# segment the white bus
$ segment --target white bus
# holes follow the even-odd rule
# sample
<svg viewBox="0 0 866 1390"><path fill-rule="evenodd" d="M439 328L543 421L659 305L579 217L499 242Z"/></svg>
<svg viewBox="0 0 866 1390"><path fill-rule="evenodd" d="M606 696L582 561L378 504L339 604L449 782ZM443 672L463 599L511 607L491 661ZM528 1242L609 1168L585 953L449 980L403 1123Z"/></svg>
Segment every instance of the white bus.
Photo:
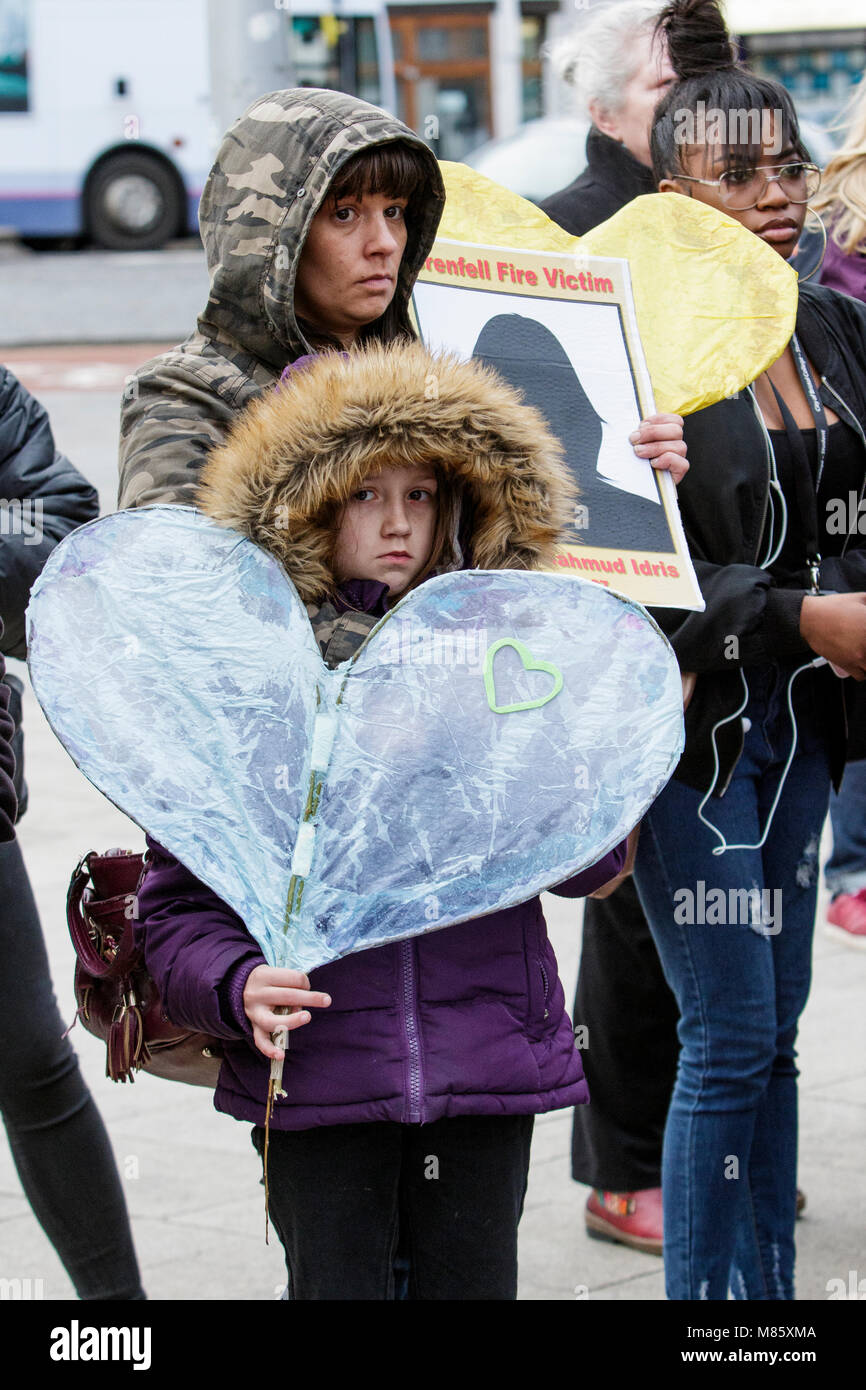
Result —
<svg viewBox="0 0 866 1390"><path fill-rule="evenodd" d="M270 9L242 0L0 0L0 225L26 237L87 237L105 248L130 250L159 247L172 237L196 232L198 201L218 140L226 126L260 92L295 85L339 87L382 105L394 104L393 62L384 0L274 0Z"/></svg>

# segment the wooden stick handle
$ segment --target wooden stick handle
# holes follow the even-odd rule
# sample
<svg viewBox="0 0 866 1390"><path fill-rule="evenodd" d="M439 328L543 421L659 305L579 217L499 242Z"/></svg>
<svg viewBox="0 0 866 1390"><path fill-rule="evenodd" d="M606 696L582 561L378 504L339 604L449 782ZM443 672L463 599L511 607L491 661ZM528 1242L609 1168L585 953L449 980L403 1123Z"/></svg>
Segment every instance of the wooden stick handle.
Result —
<svg viewBox="0 0 866 1390"><path fill-rule="evenodd" d="M286 1094L282 1087L282 1082L284 1062L283 1058L271 1059L270 1077L274 1093L282 1096ZM289 1031L285 1028L280 1028L271 1033L271 1041L285 1052L289 1046ZM296 1007L282 1006L276 1006L274 1013L288 1015L296 1011Z"/></svg>

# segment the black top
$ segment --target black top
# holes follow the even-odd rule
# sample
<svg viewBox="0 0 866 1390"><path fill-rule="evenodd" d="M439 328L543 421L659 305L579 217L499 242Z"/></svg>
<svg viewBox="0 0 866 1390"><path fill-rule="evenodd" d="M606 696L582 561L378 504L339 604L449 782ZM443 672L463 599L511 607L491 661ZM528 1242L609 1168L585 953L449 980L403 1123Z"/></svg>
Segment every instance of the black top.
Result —
<svg viewBox="0 0 866 1390"><path fill-rule="evenodd" d="M863 479L863 446L857 434L846 422L840 420L829 426L826 459L816 501L819 552L824 557L840 556L848 538L850 493L858 498ZM770 430L769 434L776 463L777 475L787 508L787 523L784 540L777 558L768 569L781 584L802 577L806 564L806 542L804 526L798 505L791 446L786 430ZM812 428L800 430L805 447L813 484L817 477L818 460L817 431ZM855 499L853 523L856 531L857 519L857 504ZM777 537L782 533L778 520L774 530ZM845 519L840 526L840 503Z"/></svg>
<svg viewBox="0 0 866 1390"><path fill-rule="evenodd" d="M587 167L568 187L552 195L540 204L543 211L571 235L580 236L611 216L636 197L655 192L655 183L651 169L641 163L620 143L605 135L593 126L587 138Z"/></svg>

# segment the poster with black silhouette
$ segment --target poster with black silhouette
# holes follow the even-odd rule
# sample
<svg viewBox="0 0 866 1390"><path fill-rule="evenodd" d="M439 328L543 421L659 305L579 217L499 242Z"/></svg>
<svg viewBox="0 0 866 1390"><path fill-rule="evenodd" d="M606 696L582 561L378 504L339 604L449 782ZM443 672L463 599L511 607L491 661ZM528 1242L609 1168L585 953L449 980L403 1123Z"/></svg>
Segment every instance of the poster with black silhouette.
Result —
<svg viewBox="0 0 866 1390"><path fill-rule="evenodd" d="M627 261L473 246L442 239L435 244L416 285L413 301L419 332L427 347L485 361L522 392L526 401L538 409L560 439L580 491L570 534L556 557L559 566L620 591L646 605L699 609L704 607L689 555L670 477L636 456L627 438L643 417L655 413L652 389L637 330Z"/></svg>

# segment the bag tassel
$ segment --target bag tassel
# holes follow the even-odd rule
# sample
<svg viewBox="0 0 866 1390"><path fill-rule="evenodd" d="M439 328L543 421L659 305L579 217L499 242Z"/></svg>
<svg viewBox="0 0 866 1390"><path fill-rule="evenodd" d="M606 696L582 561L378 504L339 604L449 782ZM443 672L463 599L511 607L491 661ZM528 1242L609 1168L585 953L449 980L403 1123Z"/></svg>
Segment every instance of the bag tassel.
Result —
<svg viewBox="0 0 866 1390"><path fill-rule="evenodd" d="M142 1012L136 1003L125 1003L112 1022L108 1040L106 1075L115 1081L134 1082L134 1070L139 1069L150 1060L150 1054L144 1039Z"/></svg>

